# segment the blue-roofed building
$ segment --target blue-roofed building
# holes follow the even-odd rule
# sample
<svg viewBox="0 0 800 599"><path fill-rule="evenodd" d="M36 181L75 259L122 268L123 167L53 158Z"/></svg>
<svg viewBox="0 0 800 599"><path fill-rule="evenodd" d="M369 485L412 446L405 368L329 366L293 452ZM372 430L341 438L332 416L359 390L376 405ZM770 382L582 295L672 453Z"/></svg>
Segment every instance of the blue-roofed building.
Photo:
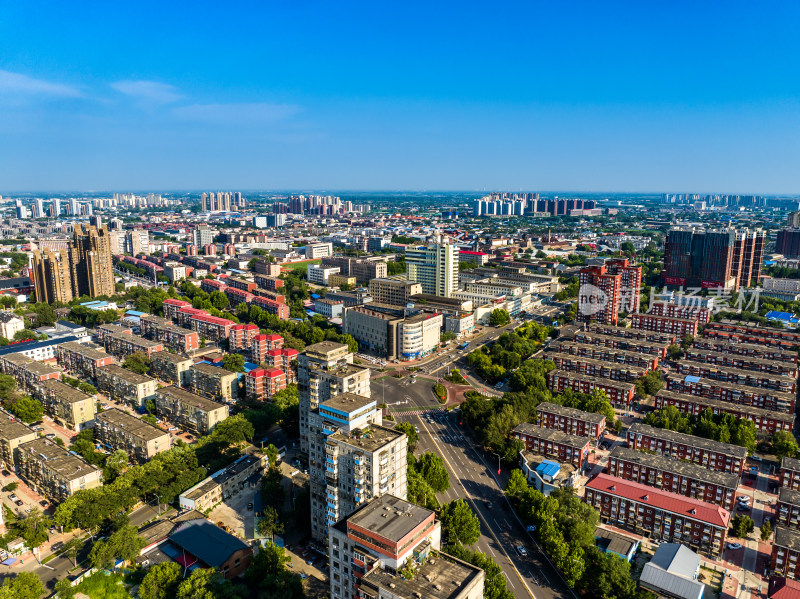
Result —
<svg viewBox="0 0 800 599"><path fill-rule="evenodd" d="M767 319L783 323L785 325L795 326L800 323L800 319L796 318L793 314L787 312L773 311L769 311L765 316Z"/></svg>
<svg viewBox="0 0 800 599"><path fill-rule="evenodd" d="M44 361L56 358L56 349L60 344L74 341L88 343L90 340L90 336L80 337L74 336L59 337L42 341L21 343L0 347L0 356L18 352L36 361Z"/></svg>
<svg viewBox="0 0 800 599"><path fill-rule="evenodd" d="M93 310L100 311L110 309L117 310L118 308L117 304L113 302L108 302L104 300L93 300L93 301L81 303L80 306Z"/></svg>
<svg viewBox="0 0 800 599"><path fill-rule="evenodd" d="M526 476L529 484L547 496L555 489L576 485L580 471L571 464L557 462L527 451L520 451L522 469Z"/></svg>
<svg viewBox="0 0 800 599"><path fill-rule="evenodd" d="M700 382L701 378L701 377L696 376L688 375L684 378L684 382L689 383L696 383Z"/></svg>

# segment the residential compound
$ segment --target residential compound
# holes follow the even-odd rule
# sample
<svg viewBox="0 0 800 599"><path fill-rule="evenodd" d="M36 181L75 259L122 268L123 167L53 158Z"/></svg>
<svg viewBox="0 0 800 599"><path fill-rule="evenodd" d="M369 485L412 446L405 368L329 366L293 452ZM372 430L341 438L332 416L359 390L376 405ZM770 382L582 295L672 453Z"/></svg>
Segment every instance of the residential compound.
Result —
<svg viewBox="0 0 800 599"><path fill-rule="evenodd" d="M159 388L156 392L154 398L157 414L161 417L175 425L203 435L210 433L218 423L226 419L230 413L227 405L218 403L181 388L173 386Z"/></svg>
<svg viewBox="0 0 800 599"><path fill-rule="evenodd" d="M103 479L102 470L88 464L81 458L50 440L45 438L40 438L20 444L17 448L16 459L16 472L31 489L55 501L62 501L79 490L96 488L102 485Z"/></svg>
<svg viewBox="0 0 800 599"><path fill-rule="evenodd" d="M485 574L481 569L441 552L441 527L433 512L389 494L369 501L329 529L330 595L332 599L378 598L409 599L479 599L483 598ZM413 578L402 576L399 571L410 565L416 572Z"/></svg>
<svg viewBox="0 0 800 599"><path fill-rule="evenodd" d="M200 346L199 336L197 332L177 326L168 319L148 314L141 316L141 335L146 338L156 342L162 343L166 348L172 349L178 352L185 353L198 349Z"/></svg>
<svg viewBox="0 0 800 599"><path fill-rule="evenodd" d="M157 380L146 375L139 374L115 364L101 367L97 370L97 389L113 400L130 405L136 408L144 407L146 400L153 396L157 388Z"/></svg>
<svg viewBox="0 0 800 599"><path fill-rule="evenodd" d="M239 386L237 374L206 362L199 362L189 368L189 373L191 388L193 392L204 397L217 399L230 404L238 397Z"/></svg>
<svg viewBox="0 0 800 599"><path fill-rule="evenodd" d="M58 345L57 352L57 360L59 365L66 370L82 378L96 380L98 368L117 363L117 359L96 345L73 341Z"/></svg>
<svg viewBox="0 0 800 599"><path fill-rule="evenodd" d="M4 374L11 376L17 381L20 389L27 392L31 392L36 386L47 380L60 380L62 376L61 369L54 365L34 360L21 353L10 353L5 355L0 356L0 370Z"/></svg>
<svg viewBox="0 0 800 599"><path fill-rule="evenodd" d="M579 288L577 317L579 321L596 321L609 325L616 325L620 313L638 313L642 271L642 267L630 265L627 259L610 259L600 266L591 266L581 269L579 273Z"/></svg>
<svg viewBox="0 0 800 599"><path fill-rule="evenodd" d="M599 440L605 430L605 415L587 412L547 402L542 402L537 406L538 424L542 427L561 431L568 434L583 437L589 437L595 441Z"/></svg>
<svg viewBox="0 0 800 599"><path fill-rule="evenodd" d="M85 394L77 389L58 380L46 380L36 387L34 396L42 402L45 412L63 426L75 431L80 431L93 426L96 410L96 401L94 397Z"/></svg>
<svg viewBox="0 0 800 599"><path fill-rule="evenodd" d="M148 460L158 453L168 450L171 446L171 437L169 433L119 409L110 409L97 414L94 429L96 440L111 451L118 450L123 450L128 454L132 461L142 463Z"/></svg>

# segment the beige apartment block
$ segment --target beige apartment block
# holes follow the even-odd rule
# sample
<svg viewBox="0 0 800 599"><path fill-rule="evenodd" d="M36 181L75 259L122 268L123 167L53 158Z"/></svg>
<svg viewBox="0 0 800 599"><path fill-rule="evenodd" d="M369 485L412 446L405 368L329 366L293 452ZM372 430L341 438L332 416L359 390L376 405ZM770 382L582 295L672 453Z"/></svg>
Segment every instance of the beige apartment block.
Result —
<svg viewBox="0 0 800 599"><path fill-rule="evenodd" d="M96 440L105 445L111 450L123 450L137 463L144 463L158 453L168 450L171 445L171 437L169 433L119 409L110 409L97 414L94 428Z"/></svg>
<svg viewBox="0 0 800 599"><path fill-rule="evenodd" d="M162 381L174 384L174 385L187 387L191 385L191 372L190 368L195 364L191 358L165 351L160 352L155 352L151 357L151 375Z"/></svg>
<svg viewBox="0 0 800 599"><path fill-rule="evenodd" d="M96 399L58 380L49 380L43 382L38 388L35 394L42 402L46 413L66 427L76 431L80 431L93 426L96 410Z"/></svg>
<svg viewBox="0 0 800 599"><path fill-rule="evenodd" d="M102 470L90 465L81 458L46 438L39 438L19 445L17 453L17 473L34 491L56 501L62 501L79 490L96 488L102 485L103 479Z"/></svg>
<svg viewBox="0 0 800 599"><path fill-rule="evenodd" d="M155 401L157 413L160 417L176 425L203 435L210 433L217 424L227 418L229 414L228 406L211 400L175 386L159 388L155 394Z"/></svg>
<svg viewBox="0 0 800 599"><path fill-rule="evenodd" d="M157 388L157 380L151 377L133 372L118 365L110 365L98 368L97 384L98 391L105 394L112 400L125 403L137 408L144 406L145 401L153 396Z"/></svg>
<svg viewBox="0 0 800 599"><path fill-rule="evenodd" d="M207 398L226 403L232 403L238 396L238 375L228 370L203 362L192 365L190 369L192 391Z"/></svg>
<svg viewBox="0 0 800 599"><path fill-rule="evenodd" d="M10 470L15 467L16 459L16 451L19 445L33 440L37 438L37 434L22 422L14 420L4 415L0 419L0 457L3 467Z"/></svg>

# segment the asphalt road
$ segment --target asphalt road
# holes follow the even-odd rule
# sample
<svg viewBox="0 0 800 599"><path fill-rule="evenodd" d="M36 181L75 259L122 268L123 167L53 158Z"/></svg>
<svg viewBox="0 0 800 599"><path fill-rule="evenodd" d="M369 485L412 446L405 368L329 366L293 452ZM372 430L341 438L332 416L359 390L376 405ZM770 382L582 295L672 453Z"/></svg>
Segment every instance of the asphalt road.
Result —
<svg viewBox="0 0 800 599"><path fill-rule="evenodd" d="M471 439L465 436L457 420L457 416L452 414L438 415L431 424L424 417L394 413L398 421L406 421L418 426L420 433L419 452L432 451L443 458L450 477L450 489L439 497L441 502L447 502L460 498L466 498L481 520L481 537L473 548L490 555L502 568L507 579L507 585L517 599L532 597L536 599L575 599L575 596L526 531L508 502L495 475L496 471L473 446ZM524 558L513 548L522 544L528 552ZM492 503L491 509L486 502Z"/></svg>

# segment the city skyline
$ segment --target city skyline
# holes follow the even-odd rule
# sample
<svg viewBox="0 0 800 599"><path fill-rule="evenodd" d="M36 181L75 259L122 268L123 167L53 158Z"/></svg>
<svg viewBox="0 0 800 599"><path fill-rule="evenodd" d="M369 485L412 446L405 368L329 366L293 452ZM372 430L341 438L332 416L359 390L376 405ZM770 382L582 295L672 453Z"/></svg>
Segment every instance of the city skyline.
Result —
<svg viewBox="0 0 800 599"><path fill-rule="evenodd" d="M354 190L543 189L710 192L788 194L800 191L797 163L798 87L792 40L800 9L789 4L765 8L739 3L727 5L723 15L713 7L616 5L612 10L586 3L576 7L512 5L502 12L444 2L423 12L416 4L393 10L366 5L337 8L315 5L313 19L303 7L253 6L237 12L206 3L194 12L152 5L135 8L107 6L79 16L53 3L37 7L4 6L0 25L4 48L0 69L0 179L8 191L85 189L350 189Z"/></svg>

